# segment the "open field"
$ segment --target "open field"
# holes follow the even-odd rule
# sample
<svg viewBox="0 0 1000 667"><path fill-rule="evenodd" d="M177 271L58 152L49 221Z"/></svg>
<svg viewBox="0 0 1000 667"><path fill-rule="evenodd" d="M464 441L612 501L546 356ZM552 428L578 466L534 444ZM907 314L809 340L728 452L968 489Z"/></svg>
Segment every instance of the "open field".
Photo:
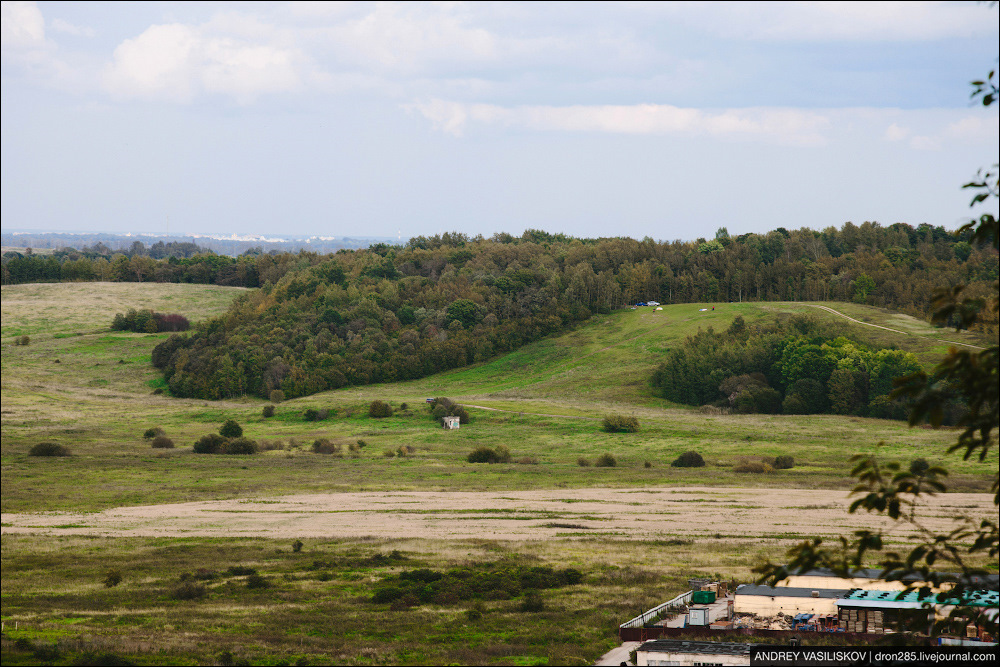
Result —
<svg viewBox="0 0 1000 667"><path fill-rule="evenodd" d="M2 405L3 617L5 625L4 664L38 663L35 651L56 645L64 662L87 651L113 651L141 664L214 662L224 650L257 664L334 661L361 664L475 663L490 664L585 664L613 646L616 624L682 590L687 577L712 575L748 582L753 564L780 554L800 537L876 526L871 517L844 512L851 453L908 461L919 456L949 466L951 493L935 499L929 520L946 527L954 512L987 517L995 453L984 465L943 456L956 434L891 421L830 416L721 416L667 403L651 394L648 378L663 352L701 327L725 328L738 313L749 321L803 312L819 318L840 318L804 304L724 304L703 313L699 303L614 313L487 363L411 382L346 389L280 403L273 418L264 419L259 398L205 403L153 393L164 384L149 362L151 349L166 336L110 332L113 314L132 307L179 313L194 321L222 312L242 290L199 285L85 284L4 286L2 297ZM473 601L423 604L395 611L369 600L380 580L408 569L513 564L579 568L582 584L544 591L544 612L522 612L519 598L480 600L482 619L472 620ZM825 304L859 320L917 334L909 335L844 322L864 340L911 350L929 367L947 350L946 339L982 345L982 338L936 329L911 318L851 304ZM194 455L192 443L230 417L270 450L253 456ZM445 395L471 406L472 424L444 432L427 415L423 398ZM759 475L735 473L732 467L742 459L793 455L795 468ZM465 457L474 447L501 445L513 450L512 464L469 464ZM211 569L204 595L187 601L173 597L183 574ZM642 424L638 434L604 434L599 419L610 413L634 414ZM256 568L272 583L266 590L247 590L245 576L224 573L236 564ZM48 440L71 447L71 458L28 457L30 446ZM669 463L687 449L701 452L708 464L702 469L671 468ZM175 441L175 449L151 449L142 432L158 425ZM378 397L398 409L390 419L368 419L367 404ZM308 446L318 437L341 445L341 455L314 454ZM606 452L615 455L616 467L580 466ZM326 421L304 421L306 408L331 410ZM107 570L121 570L122 585L105 588ZM290 550L295 538L307 542L300 553ZM12 344L23 334L32 340L26 347ZM396 549L405 560L381 559Z"/></svg>

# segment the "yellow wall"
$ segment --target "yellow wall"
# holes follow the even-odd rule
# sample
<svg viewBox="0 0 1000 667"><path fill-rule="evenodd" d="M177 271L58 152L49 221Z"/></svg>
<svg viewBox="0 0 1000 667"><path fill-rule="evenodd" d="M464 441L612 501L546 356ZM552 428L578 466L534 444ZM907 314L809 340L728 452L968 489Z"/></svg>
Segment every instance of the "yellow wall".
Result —
<svg viewBox="0 0 1000 667"><path fill-rule="evenodd" d="M735 596L734 613L754 613L761 616L774 616L780 613L792 615L800 613L808 613L824 615L837 613L836 598L828 598L796 597L775 596L775 597L760 595L739 595Z"/></svg>

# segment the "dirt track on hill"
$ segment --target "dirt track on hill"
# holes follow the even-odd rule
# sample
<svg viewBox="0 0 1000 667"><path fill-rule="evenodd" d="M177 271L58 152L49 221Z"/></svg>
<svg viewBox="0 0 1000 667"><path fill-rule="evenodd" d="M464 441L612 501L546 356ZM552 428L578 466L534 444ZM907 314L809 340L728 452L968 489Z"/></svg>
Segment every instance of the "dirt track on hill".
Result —
<svg viewBox="0 0 1000 667"><path fill-rule="evenodd" d="M750 489L686 487L651 489L607 489L599 488L506 492L376 492L298 495L273 498L253 498L118 508L95 513L46 512L2 515L2 534L27 533L154 537L178 536L300 538L412 538L522 540L593 537L644 540L707 537L727 539L773 538L792 540L809 535L832 535L859 528L883 527L891 535L902 538L910 532L906 528L867 513L847 514L848 498L844 492L791 489ZM956 527L952 516L965 513L977 519L993 515L991 494L950 493L932 499L920 513L929 529L944 532Z"/></svg>

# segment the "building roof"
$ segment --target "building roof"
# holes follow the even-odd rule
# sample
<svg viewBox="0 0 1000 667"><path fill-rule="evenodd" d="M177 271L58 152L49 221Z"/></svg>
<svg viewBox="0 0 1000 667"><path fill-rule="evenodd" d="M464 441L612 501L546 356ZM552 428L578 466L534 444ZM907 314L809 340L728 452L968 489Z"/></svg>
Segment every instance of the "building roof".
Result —
<svg viewBox="0 0 1000 667"><path fill-rule="evenodd" d="M1000 575L994 574L984 574L980 575L970 575L965 578L969 586L996 591L1000 588ZM828 568L816 568L797 573L790 573L790 576L811 576L837 578L843 578ZM849 573L850 578L864 578L877 580L882 578L883 570L877 569L856 569ZM922 577L915 573L911 573L900 580L904 582L914 582L923 581ZM941 573L948 575L958 577L959 573Z"/></svg>
<svg viewBox="0 0 1000 667"><path fill-rule="evenodd" d="M791 587L774 587L763 585L745 584L740 586L735 590L735 595L745 595L774 597L821 598L839 598L848 593L850 589L822 589ZM814 591L817 595L813 595Z"/></svg>
<svg viewBox="0 0 1000 667"><path fill-rule="evenodd" d="M691 641L659 639L646 642L637 648L637 652L682 653L708 655L749 655L753 645L744 643L715 642L705 641Z"/></svg>
<svg viewBox="0 0 1000 667"><path fill-rule="evenodd" d="M929 595L921 598L918 591L914 590L903 593L896 591L879 591L856 589L843 596L842 600L837 601L838 606L857 607L912 608L920 608L927 604L993 607L1000 605L1000 594L996 591L979 590L966 592L961 599L949 597L947 593Z"/></svg>

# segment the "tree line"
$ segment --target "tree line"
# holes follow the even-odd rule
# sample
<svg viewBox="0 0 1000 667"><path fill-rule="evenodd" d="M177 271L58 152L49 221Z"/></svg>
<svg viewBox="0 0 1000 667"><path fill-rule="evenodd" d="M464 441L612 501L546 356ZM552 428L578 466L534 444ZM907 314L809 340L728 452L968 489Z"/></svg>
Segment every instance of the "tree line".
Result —
<svg viewBox="0 0 1000 667"><path fill-rule="evenodd" d="M277 388L291 398L343 386L411 379L485 360L630 302L654 299L665 303L729 300L841 299L886 306L922 314L933 289L961 282L977 285L997 275L997 255L936 228L897 225L887 228L869 224L821 233L783 230L730 238L722 228L711 241L658 243L650 239L577 239L530 230L518 238L501 234L487 240L454 233L411 239L405 247L376 244L363 251L345 251L323 256L308 254L246 257L234 261L273 262L281 277L238 299L224 316L199 324L191 335L171 337L155 349L152 362L163 371L174 395L217 399L251 393L265 398ZM708 396L696 400L710 403L718 398L719 377Z"/></svg>

